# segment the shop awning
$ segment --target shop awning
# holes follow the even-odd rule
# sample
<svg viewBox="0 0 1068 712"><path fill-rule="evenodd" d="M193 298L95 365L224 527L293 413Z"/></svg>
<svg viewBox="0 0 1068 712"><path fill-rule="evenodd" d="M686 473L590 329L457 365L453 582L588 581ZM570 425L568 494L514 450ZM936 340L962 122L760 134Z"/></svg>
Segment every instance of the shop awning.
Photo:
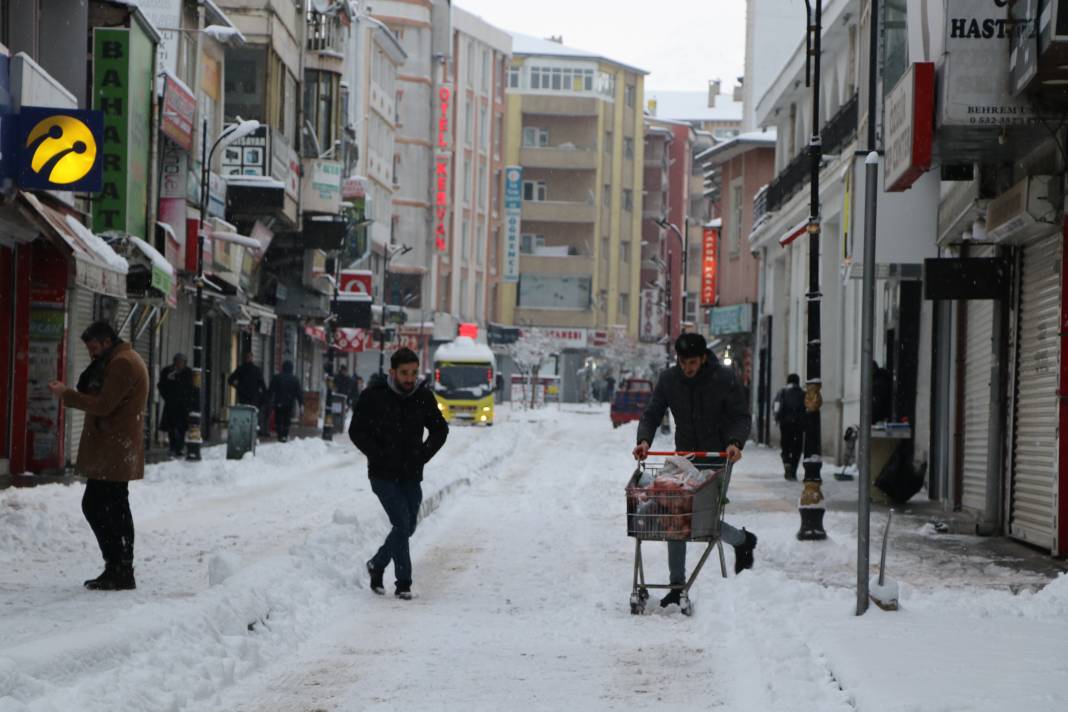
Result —
<svg viewBox="0 0 1068 712"><path fill-rule="evenodd" d="M126 278L129 268L127 261L121 257L103 240L92 232L73 216L46 205L34 194L22 191L19 195L21 209L28 219L34 222L51 239L58 240L74 259L75 284L96 293L126 299Z"/></svg>
<svg viewBox="0 0 1068 712"><path fill-rule="evenodd" d="M144 240L135 236L127 236L123 238L129 246L132 262L127 277L128 294L140 293L151 299L152 292L169 306L176 307L175 272L173 267L162 254ZM143 272L136 281L136 290L133 284L135 272Z"/></svg>

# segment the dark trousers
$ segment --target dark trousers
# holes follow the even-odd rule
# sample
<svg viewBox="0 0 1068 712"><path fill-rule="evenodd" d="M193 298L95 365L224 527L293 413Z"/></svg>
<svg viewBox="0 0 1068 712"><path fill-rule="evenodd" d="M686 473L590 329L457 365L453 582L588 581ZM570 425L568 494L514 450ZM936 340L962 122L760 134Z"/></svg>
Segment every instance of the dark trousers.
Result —
<svg viewBox="0 0 1068 712"><path fill-rule="evenodd" d="M133 562L134 548L134 526L128 498L128 482L115 482L91 479L87 481L82 503L82 510L97 540L105 563L109 565L129 564Z"/></svg>
<svg viewBox="0 0 1068 712"><path fill-rule="evenodd" d="M804 431L804 423L791 424L780 423L781 441L781 454L784 467L791 473L796 475L802 451Z"/></svg>
<svg viewBox="0 0 1068 712"><path fill-rule="evenodd" d="M418 512L422 499L421 483L414 481L399 481L371 478L372 490L380 500L392 527L384 542L372 559L372 565L379 570L383 570L392 560L397 584L410 587L412 580L412 568L408 541L416 529Z"/></svg>
<svg viewBox="0 0 1068 712"><path fill-rule="evenodd" d="M277 434L279 439L288 438L293 410L293 406L279 406L275 405L275 423Z"/></svg>
<svg viewBox="0 0 1068 712"><path fill-rule="evenodd" d="M181 455L185 446L185 440L187 428L185 427L172 426L168 431L168 442L170 452L176 455Z"/></svg>

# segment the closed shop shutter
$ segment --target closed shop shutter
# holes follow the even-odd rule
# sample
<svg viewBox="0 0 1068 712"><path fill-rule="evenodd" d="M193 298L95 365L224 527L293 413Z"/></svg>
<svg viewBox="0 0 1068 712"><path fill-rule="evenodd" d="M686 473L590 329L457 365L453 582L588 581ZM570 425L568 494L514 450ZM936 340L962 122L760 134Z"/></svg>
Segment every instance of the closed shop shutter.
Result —
<svg viewBox="0 0 1068 712"><path fill-rule="evenodd" d="M962 506L980 511L984 510L986 502L986 484L991 366L993 362L992 349L994 302L990 300L968 301L966 323L967 338L965 361L964 428Z"/></svg>
<svg viewBox="0 0 1068 712"><path fill-rule="evenodd" d="M1019 349L1017 359L1010 527L1011 536L1048 549L1054 546L1054 507L1056 491L1057 455L1059 344L1058 326L1061 297L1060 272L1062 239L1059 233L1025 247L1023 255L1019 312Z"/></svg>
<svg viewBox="0 0 1068 712"><path fill-rule="evenodd" d="M70 301L70 326L68 330L68 361L69 367L67 381L68 386L72 387L76 386L79 376L89 366L91 359L80 337L83 332L94 320L95 293L85 289L77 288L72 290ZM84 411L70 408L65 410L67 439L65 451L69 463L74 464L77 460L77 451L84 423Z"/></svg>

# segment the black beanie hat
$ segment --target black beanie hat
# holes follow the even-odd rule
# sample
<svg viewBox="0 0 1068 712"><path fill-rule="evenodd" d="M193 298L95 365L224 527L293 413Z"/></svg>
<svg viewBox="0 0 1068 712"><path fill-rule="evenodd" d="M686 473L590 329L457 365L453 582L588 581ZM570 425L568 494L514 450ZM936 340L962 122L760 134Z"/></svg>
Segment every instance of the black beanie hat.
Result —
<svg viewBox="0 0 1068 712"><path fill-rule="evenodd" d="M707 343L702 335L695 333L684 333L678 337L675 343L675 350L679 358L691 358L705 355L707 351Z"/></svg>

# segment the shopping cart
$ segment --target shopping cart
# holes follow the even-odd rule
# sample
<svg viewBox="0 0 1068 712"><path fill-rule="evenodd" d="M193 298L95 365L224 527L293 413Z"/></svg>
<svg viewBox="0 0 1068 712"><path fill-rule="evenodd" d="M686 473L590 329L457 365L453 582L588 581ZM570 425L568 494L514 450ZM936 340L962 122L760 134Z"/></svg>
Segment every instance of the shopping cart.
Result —
<svg viewBox="0 0 1068 712"><path fill-rule="evenodd" d="M723 578L727 577L726 563L720 538L720 528L732 466L725 452L683 452L655 451L647 454L656 457L679 456L694 458L698 470L711 469L715 472L696 488L664 489L638 482L652 482L665 463L641 461L627 485L627 534L635 539L635 554L632 592L630 598L631 614L642 615L649 597L649 589L680 589L680 608L685 615L692 615L692 606L688 594L713 548L717 547ZM704 542L707 546L685 584L652 584L646 582L641 547L643 541L667 541Z"/></svg>

